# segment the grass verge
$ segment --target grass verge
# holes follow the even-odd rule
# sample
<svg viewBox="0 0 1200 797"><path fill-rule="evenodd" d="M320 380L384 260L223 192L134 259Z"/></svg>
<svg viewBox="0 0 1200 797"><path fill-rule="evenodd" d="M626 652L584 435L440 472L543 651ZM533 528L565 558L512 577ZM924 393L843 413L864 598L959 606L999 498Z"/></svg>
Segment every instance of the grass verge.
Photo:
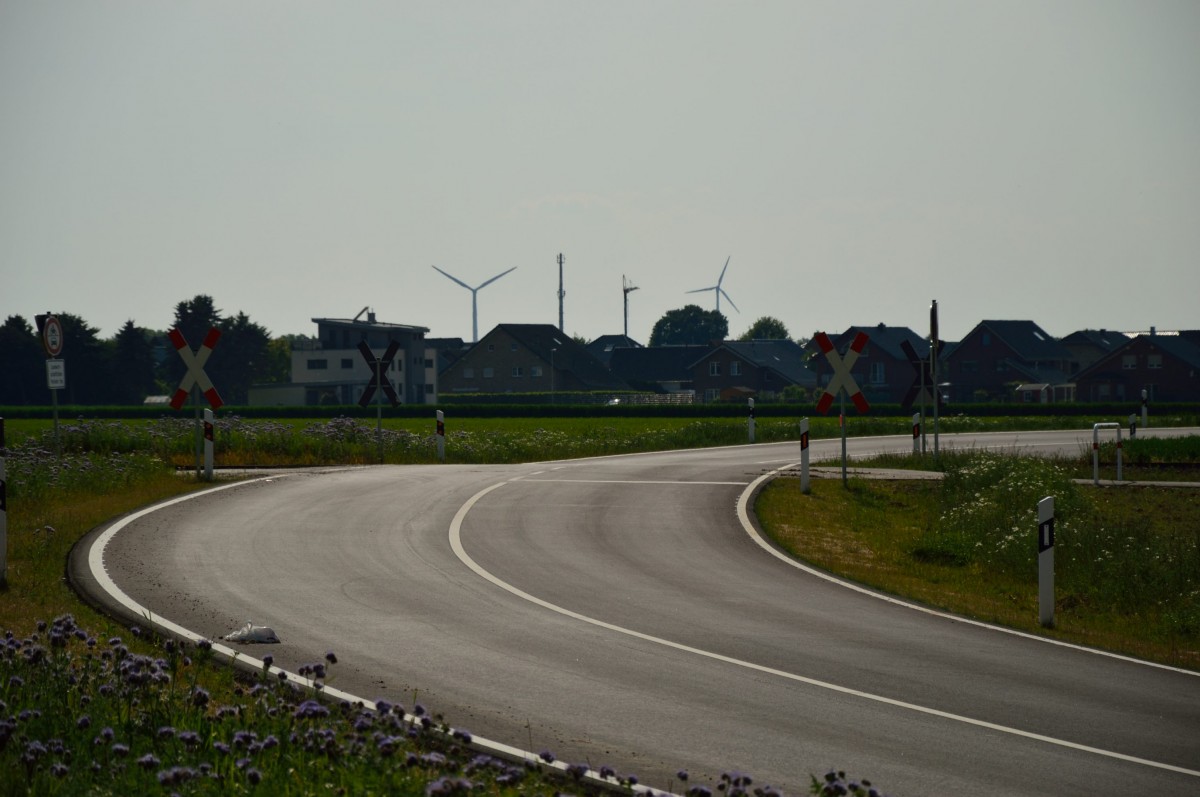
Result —
<svg viewBox="0 0 1200 797"><path fill-rule="evenodd" d="M761 492L755 509L767 533L789 552L816 566L895 595L967 617L1176 666L1200 670L1200 490L1173 488L1097 488L1076 484L1071 463L966 452L958 457L944 457L946 476L942 482L851 480L846 488L839 479L813 481L811 495L802 495L797 478L777 478ZM1039 626L1036 536L1036 501L1046 495L1056 495L1056 621L1053 630Z"/></svg>

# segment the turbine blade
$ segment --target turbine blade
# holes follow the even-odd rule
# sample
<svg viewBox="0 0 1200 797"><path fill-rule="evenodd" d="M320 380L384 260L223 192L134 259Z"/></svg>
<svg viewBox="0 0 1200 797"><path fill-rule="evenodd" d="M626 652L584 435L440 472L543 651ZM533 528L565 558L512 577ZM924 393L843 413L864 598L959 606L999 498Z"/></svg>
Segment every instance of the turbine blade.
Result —
<svg viewBox="0 0 1200 797"><path fill-rule="evenodd" d="M723 267L718 281L718 286L720 286L722 282L727 268L730 260L731 256L728 256L726 262Z"/></svg>
<svg viewBox="0 0 1200 797"><path fill-rule="evenodd" d="M487 280L479 285L475 290L478 290L497 280L501 277L509 273L518 267L513 267Z"/></svg>
<svg viewBox="0 0 1200 797"><path fill-rule="evenodd" d="M445 276L461 286L469 290L474 290L468 285L457 278L453 276L434 265L433 268Z"/></svg>
<svg viewBox="0 0 1200 797"><path fill-rule="evenodd" d="M686 291L684 293L697 293L701 292L714 291L718 289L717 286L713 286L705 288Z"/></svg>

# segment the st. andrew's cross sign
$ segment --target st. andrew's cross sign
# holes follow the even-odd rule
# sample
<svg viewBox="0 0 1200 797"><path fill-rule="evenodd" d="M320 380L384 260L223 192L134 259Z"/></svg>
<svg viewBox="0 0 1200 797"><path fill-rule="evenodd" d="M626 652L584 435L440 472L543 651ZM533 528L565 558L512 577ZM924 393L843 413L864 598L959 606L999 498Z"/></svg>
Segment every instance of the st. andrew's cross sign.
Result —
<svg viewBox="0 0 1200 797"><path fill-rule="evenodd" d="M915 402L919 401L923 405L934 402L935 391L937 396L939 409L943 404L940 392L934 389L934 380L931 361L926 358L920 358L910 341L906 340L901 343L901 347L913 368L915 372L914 382L905 395L901 403L903 408L910 412Z"/></svg>
<svg viewBox="0 0 1200 797"><path fill-rule="evenodd" d="M823 414L827 413L839 391L845 391L860 414L865 414L869 409L869 404L851 373L851 369L868 342L869 336L860 330L854 339L844 357L838 353L828 335L823 332L817 333L814 338L832 368L833 374L816 406L816 410Z"/></svg>
<svg viewBox="0 0 1200 797"><path fill-rule="evenodd" d="M209 378L204 371L204 367L221 335L217 328L211 327L197 352L193 353L183 334L177 328L169 331L169 338L183 361L187 370L177 390L170 400L170 405L177 410L182 407L193 387L198 385L214 411L223 405L223 401Z"/></svg>
<svg viewBox="0 0 1200 797"><path fill-rule="evenodd" d="M377 388L382 388L383 393L394 408L398 403L398 396L386 374L399 348L399 342L392 341L386 350L382 358L377 359L365 341L360 341L358 347L371 370L371 377L359 402L360 406L367 407Z"/></svg>

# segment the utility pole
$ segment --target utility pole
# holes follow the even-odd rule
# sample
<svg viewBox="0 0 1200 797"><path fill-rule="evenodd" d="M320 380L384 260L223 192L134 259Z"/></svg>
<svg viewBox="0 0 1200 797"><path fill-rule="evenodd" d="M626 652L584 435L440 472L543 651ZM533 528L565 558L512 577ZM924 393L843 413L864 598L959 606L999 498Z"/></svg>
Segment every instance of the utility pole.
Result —
<svg viewBox="0 0 1200 797"><path fill-rule="evenodd" d="M564 304L565 292L563 286L563 268L564 258L562 253L559 253L557 260L559 269L559 287L558 291L559 313L559 321L558 325L560 332L564 332Z"/></svg>

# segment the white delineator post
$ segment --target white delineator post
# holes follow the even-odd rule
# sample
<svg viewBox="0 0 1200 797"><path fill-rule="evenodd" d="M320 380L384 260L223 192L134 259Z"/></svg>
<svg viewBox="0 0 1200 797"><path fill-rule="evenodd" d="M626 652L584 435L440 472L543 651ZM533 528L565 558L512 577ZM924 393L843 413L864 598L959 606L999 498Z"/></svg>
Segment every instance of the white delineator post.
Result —
<svg viewBox="0 0 1200 797"><path fill-rule="evenodd" d="M436 426L437 452L439 461L445 462L445 438L444 415L443 411L439 410L436 413Z"/></svg>
<svg viewBox="0 0 1200 797"><path fill-rule="evenodd" d="M1117 432L1117 447L1116 462L1117 468L1116 481L1121 482L1123 478L1123 460L1122 455L1123 445L1121 435L1121 425L1117 423L1098 423L1093 425L1093 477L1095 485L1099 486L1099 430L1105 428L1114 428Z"/></svg>
<svg viewBox="0 0 1200 797"><path fill-rule="evenodd" d="M801 490L803 494L809 494L811 490L810 483L809 462L810 458L809 449L809 418L803 418L800 423L801 437Z"/></svg>
<svg viewBox="0 0 1200 797"><path fill-rule="evenodd" d="M913 450L914 455L919 454L921 430L921 413L915 413L912 417L912 428Z"/></svg>
<svg viewBox="0 0 1200 797"><path fill-rule="evenodd" d="M4 419L0 416L0 588L7 587L7 514L6 491L6 460L7 454L5 438Z"/></svg>
<svg viewBox="0 0 1200 797"><path fill-rule="evenodd" d="M756 425L755 422L755 400L749 397L748 402L749 411L748 420L748 437L749 443L755 443L755 438Z"/></svg>
<svg viewBox="0 0 1200 797"><path fill-rule="evenodd" d="M214 416L212 410L205 408L203 412L204 459L204 477L206 481L212 481L214 464L213 460L214 448Z"/></svg>
<svg viewBox="0 0 1200 797"><path fill-rule="evenodd" d="M1040 500L1037 505L1038 515L1039 618L1041 625L1048 628L1054 626L1054 550L1055 538L1054 497L1050 496Z"/></svg>

